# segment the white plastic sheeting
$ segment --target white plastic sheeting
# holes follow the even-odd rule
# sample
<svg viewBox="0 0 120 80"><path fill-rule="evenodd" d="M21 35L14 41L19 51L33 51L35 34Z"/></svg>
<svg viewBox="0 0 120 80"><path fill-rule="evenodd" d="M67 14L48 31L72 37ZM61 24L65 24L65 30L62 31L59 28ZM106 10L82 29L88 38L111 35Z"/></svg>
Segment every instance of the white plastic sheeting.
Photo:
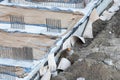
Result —
<svg viewBox="0 0 120 80"><path fill-rule="evenodd" d="M43 76L47 71L48 70L48 66L44 66L40 68L40 76Z"/></svg>
<svg viewBox="0 0 120 80"><path fill-rule="evenodd" d="M96 1L92 0L86 7L85 9L80 9L80 11L84 14L84 18L83 18L74 26L78 26L79 25L78 29L63 43L63 49L65 49L69 47L71 47L75 44L76 40L76 38L74 37L76 37L82 41L84 43L85 43L85 39L84 38L85 36L84 31L86 28L85 28L87 23L89 22L89 25L86 27L90 29L89 31L86 30L87 34L89 32L91 35L87 35L86 33L87 36L86 37L91 37L92 36L92 28L91 24L93 24L90 22L93 21L93 23L96 19L97 17L98 19L97 12L95 18L92 13L92 16L90 17L91 19L91 21L90 20L88 21L87 15L88 17L90 13L91 14L92 10L94 14L95 13L95 9L94 11L91 9L95 8L95 4L98 5L96 3L100 2L98 1L100 0ZM85 20L80 26L79 23L81 23L83 19L84 20L85 18ZM84 34L84 37L83 35Z"/></svg>
<svg viewBox="0 0 120 80"><path fill-rule="evenodd" d="M78 77L80 78L77 78L77 80L84 80L86 79L82 77Z"/></svg>
<svg viewBox="0 0 120 80"><path fill-rule="evenodd" d="M65 33L66 29L62 29L61 32L62 33L49 32L47 31L47 27L40 26L32 25L25 25L25 29L14 29L10 27L12 26L8 23L0 23L0 29L1 29L12 32L16 32L16 31L29 33L40 34L42 34L54 36L59 36Z"/></svg>
<svg viewBox="0 0 120 80"><path fill-rule="evenodd" d="M84 28L87 23L87 19L83 24L79 26L79 27L75 32L75 33L70 36L63 44L63 45L62 49L65 50L63 49L72 48L70 47L74 46L75 43L77 39L80 39L84 44L85 42L85 41L84 37L81 37L81 34L83 34Z"/></svg>
<svg viewBox="0 0 120 80"><path fill-rule="evenodd" d="M83 37L79 37L81 36L74 34L76 35L73 35L66 40L63 44L62 50L64 50L68 48L72 48L70 47L74 46L75 43L78 39L82 41L81 42L85 43L85 39Z"/></svg>
<svg viewBox="0 0 120 80"><path fill-rule="evenodd" d="M79 26L79 27L72 36L75 36L79 38L82 37L83 32L86 25L88 21L87 19L83 24Z"/></svg>
<svg viewBox="0 0 120 80"><path fill-rule="evenodd" d="M114 0L114 2L112 6L107 10L104 11L100 17L100 19L104 21L109 20L113 17L112 16L116 13L117 10L118 12L119 8L120 4L119 6L120 0Z"/></svg>
<svg viewBox="0 0 120 80"><path fill-rule="evenodd" d="M97 12L99 16L104 10L112 1L113 0L103 0L101 4L97 7Z"/></svg>
<svg viewBox="0 0 120 80"><path fill-rule="evenodd" d="M69 37L63 44L62 50L63 49L64 50L68 48L70 48L74 45L76 41L75 37Z"/></svg>
<svg viewBox="0 0 120 80"><path fill-rule="evenodd" d="M100 17L100 19L104 21L109 20L110 20L115 13L116 12L108 12L106 9Z"/></svg>
<svg viewBox="0 0 120 80"><path fill-rule="evenodd" d="M113 5L108 11L110 12L114 12L119 10L120 2L120 0L114 0L114 4Z"/></svg>
<svg viewBox="0 0 120 80"><path fill-rule="evenodd" d="M41 79L42 80L50 80L51 76L51 73L49 69L48 70L45 74Z"/></svg>
<svg viewBox="0 0 120 80"><path fill-rule="evenodd" d="M4 0L4 1L1 2L5 4L8 3L8 0Z"/></svg>
<svg viewBox="0 0 120 80"><path fill-rule="evenodd" d="M89 20L87 24L86 28L83 35L84 38L93 38L93 34L92 23L96 21L98 18L99 20L99 16L96 10L97 9L94 9L91 14L89 18Z"/></svg>
<svg viewBox="0 0 120 80"><path fill-rule="evenodd" d="M48 57L48 63L50 71L52 72L56 71L57 65L55 61L55 55L53 54L49 54Z"/></svg>
<svg viewBox="0 0 120 80"><path fill-rule="evenodd" d="M63 49L69 48L70 47L74 46L74 45L77 39L80 39L82 42L85 43L85 39L84 38L93 38L93 29L92 29L92 23L98 19L99 19L99 16L97 12L96 9L93 10L89 18L89 21L87 20L84 23L82 23L82 25L79 26L79 28L75 31L75 33L70 37L63 44ZM86 24L88 24L86 25ZM78 38L76 39L76 38ZM86 27L86 28L85 28Z"/></svg>
<svg viewBox="0 0 120 80"><path fill-rule="evenodd" d="M39 3L34 3L30 2L23 0L25 1L21 0L16 0L16 1L12 3L8 3L8 0L5 0L0 3L0 4L4 5L8 5L13 6L11 5L17 6L26 7L30 8L29 7L42 9L46 9L49 10L47 9L52 10L63 11L61 10L65 11L63 10L68 11L77 12L75 11L79 12L79 8L75 8L75 4L65 4L50 2L52 3L43 3L39 4L41 3L37 4ZM81 4L81 7L83 7L83 4Z"/></svg>

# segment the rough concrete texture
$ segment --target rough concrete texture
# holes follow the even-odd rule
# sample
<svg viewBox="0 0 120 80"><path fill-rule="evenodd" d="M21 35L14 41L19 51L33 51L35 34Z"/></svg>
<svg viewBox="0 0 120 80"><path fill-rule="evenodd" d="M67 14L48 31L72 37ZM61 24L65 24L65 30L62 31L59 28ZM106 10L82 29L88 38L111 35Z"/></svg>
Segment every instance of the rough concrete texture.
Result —
<svg viewBox="0 0 120 80"><path fill-rule="evenodd" d="M93 27L94 39L89 39L85 40L87 41L86 43L81 45L80 41L76 42L75 48L74 46L75 53L78 53L80 57L79 58L84 60L80 61L75 61L73 65L63 72L62 72L57 76L52 78L52 80L75 80L79 77L84 77L85 79L86 80L120 80L120 46L120 13L120 9L112 18L111 20L104 22L100 20L97 20L97 21L93 23Z"/></svg>

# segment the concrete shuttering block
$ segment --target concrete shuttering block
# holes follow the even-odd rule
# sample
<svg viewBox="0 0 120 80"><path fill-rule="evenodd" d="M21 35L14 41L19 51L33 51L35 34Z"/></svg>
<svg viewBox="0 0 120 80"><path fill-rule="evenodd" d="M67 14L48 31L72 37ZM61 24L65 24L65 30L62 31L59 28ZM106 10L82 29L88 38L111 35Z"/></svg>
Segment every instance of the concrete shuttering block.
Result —
<svg viewBox="0 0 120 80"><path fill-rule="evenodd" d="M83 43L85 43L85 40L83 36L82 38L79 34L79 30L77 31L75 32L77 33L75 33L64 42L63 45L62 49L65 50L63 49L72 48L75 44L78 39L79 40Z"/></svg>
<svg viewBox="0 0 120 80"><path fill-rule="evenodd" d="M50 80L51 78L51 73L49 69L48 70L43 76L41 79L42 80Z"/></svg>
<svg viewBox="0 0 120 80"><path fill-rule="evenodd" d="M52 72L56 71L56 67L57 67L55 60L54 54L49 54L48 57L48 65L51 72Z"/></svg>
<svg viewBox="0 0 120 80"><path fill-rule="evenodd" d="M40 71L40 76L42 76L47 72L48 68L48 66L43 66L45 67L41 67L39 73Z"/></svg>
<svg viewBox="0 0 120 80"><path fill-rule="evenodd" d="M71 67L71 62L66 58L62 58L58 66L59 71L60 70L64 70L62 71L66 70L70 65Z"/></svg>
<svg viewBox="0 0 120 80"><path fill-rule="evenodd" d="M52 72L51 73L52 77L54 77L58 75L58 72L56 71Z"/></svg>

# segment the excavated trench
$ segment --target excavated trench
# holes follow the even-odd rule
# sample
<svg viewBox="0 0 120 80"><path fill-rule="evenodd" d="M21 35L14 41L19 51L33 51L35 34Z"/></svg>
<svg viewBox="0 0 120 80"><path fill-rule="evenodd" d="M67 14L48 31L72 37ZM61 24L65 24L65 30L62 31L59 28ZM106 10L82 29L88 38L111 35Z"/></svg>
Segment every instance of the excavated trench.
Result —
<svg viewBox="0 0 120 80"><path fill-rule="evenodd" d="M77 78L82 77L86 80L119 80L120 78L120 43L120 9L112 18L112 19L108 21L104 21L98 20L97 21L93 23L93 29L94 39L86 39L86 43L84 44L83 44L79 41L77 41L75 46L73 48L75 52L74 53L72 56L68 56L68 58L70 61L71 59L73 64L68 69L63 72L60 72L57 76L52 78L52 80L77 80Z"/></svg>

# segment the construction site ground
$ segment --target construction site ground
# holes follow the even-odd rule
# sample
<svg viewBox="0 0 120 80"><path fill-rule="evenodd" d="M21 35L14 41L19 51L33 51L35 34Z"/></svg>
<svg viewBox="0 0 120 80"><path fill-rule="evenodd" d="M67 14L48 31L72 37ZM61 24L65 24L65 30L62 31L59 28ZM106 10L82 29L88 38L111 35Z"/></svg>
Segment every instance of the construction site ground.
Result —
<svg viewBox="0 0 120 80"><path fill-rule="evenodd" d="M53 45L56 39L55 36L53 39L52 35L50 38L50 36L42 35L35 34L21 33L10 33L0 30L0 36L1 34L0 39L0 44L1 46L10 47L17 47L15 48L19 47L18 48L22 47L20 48L25 47L31 47L33 50L33 55L34 59L39 59L44 56L47 52L47 51L50 47L51 46Z"/></svg>
<svg viewBox="0 0 120 80"><path fill-rule="evenodd" d="M75 51L73 55L68 58L69 59L71 59L73 63L68 69L63 72L60 72L58 75L58 76L52 78L52 80L77 80L77 78L84 78L86 80L120 80L120 21L120 9L112 18L111 20L107 21L98 20L93 23L93 30L94 38L92 39L86 39L86 43L84 45L79 39L76 43L75 47L73 47L74 51ZM84 79L79 79L82 80Z"/></svg>
<svg viewBox="0 0 120 80"><path fill-rule="evenodd" d="M78 13L69 12L63 11L57 11L43 10L31 8L19 7L14 6L10 6L0 5L0 21L10 22L10 15L16 16L20 17L18 16L23 16L24 18L24 22L27 24L38 24L36 25L40 24L45 25L46 23L46 19L59 20L61 21L61 28L65 28L66 29L70 27L73 27L76 23L77 22L84 16L83 14L78 12Z"/></svg>
<svg viewBox="0 0 120 80"><path fill-rule="evenodd" d="M19 31L13 32L7 32L3 30L0 30L0 56L3 60L5 58L12 59L23 60L23 59L27 60L26 57L28 57L28 59L34 60L43 58L48 51L49 51L50 47L55 46L54 44L57 39L60 36L50 36L42 34L35 34L25 33L27 32L20 33ZM41 25L46 25L46 19L50 19L54 26L58 23L54 23L54 19L55 20L60 20L61 24L60 23L60 28L68 29L68 32L84 15L81 13L77 13L62 11L60 12L58 11L42 10L30 8L21 7L11 6L0 5L0 20L2 25L2 22L9 23L11 23L11 25L10 29L12 28L11 16L20 17L24 17L24 23L28 25L33 24L35 24L35 28L36 27L45 27L47 30L47 26L36 26L36 25L40 24ZM7 73L11 72L20 78L27 76L26 71L25 73L24 68L18 67L17 68L12 66L0 66L0 72L7 72ZM24 50L24 48L33 48L30 50L28 49ZM25 56L23 55L24 51L26 51ZM20 21L16 19L15 19L13 20ZM28 54L30 51L30 55ZM63 36L65 34L64 32ZM19 71L16 70L19 69ZM31 54L32 52L32 56ZM0 76L2 76L1 74Z"/></svg>

